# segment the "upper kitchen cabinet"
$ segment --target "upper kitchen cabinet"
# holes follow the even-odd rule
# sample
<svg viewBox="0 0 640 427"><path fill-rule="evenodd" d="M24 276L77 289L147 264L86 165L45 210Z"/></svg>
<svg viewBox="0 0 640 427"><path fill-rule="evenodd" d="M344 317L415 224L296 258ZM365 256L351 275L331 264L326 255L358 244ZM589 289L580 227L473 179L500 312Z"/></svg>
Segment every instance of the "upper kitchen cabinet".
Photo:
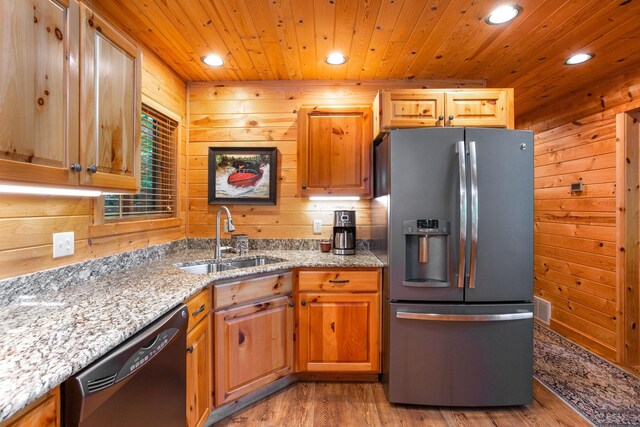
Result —
<svg viewBox="0 0 640 427"><path fill-rule="evenodd" d="M1 59L0 76L0 180L11 182L16 180L53 185L74 185L78 183L77 173L68 168L78 160L78 108L79 86L78 70L79 48L78 25L79 11L77 2L61 0L3 0L0 4L0 12L3 22L0 32Z"/></svg>
<svg viewBox="0 0 640 427"><path fill-rule="evenodd" d="M445 126L489 127L514 128L513 89L495 89L479 88L477 89L423 89L387 90L382 92L381 101L381 129Z"/></svg>
<svg viewBox="0 0 640 427"><path fill-rule="evenodd" d="M0 180L33 184L75 186L80 185L118 191L133 192L139 187L139 143L141 52L136 46L84 6L73 0L8 0L0 2L0 9L4 24L0 30L1 61L0 74Z"/></svg>
<svg viewBox="0 0 640 427"><path fill-rule="evenodd" d="M140 170L139 154L141 99L140 95L142 62L140 49L83 4L81 10L81 104L80 113L81 157L84 168L81 175L81 184L86 185L135 191L139 188Z"/></svg>
<svg viewBox="0 0 640 427"><path fill-rule="evenodd" d="M354 107L302 107L298 113L298 182L301 197L318 196L354 196L371 197L372 127L372 108L368 106L356 106Z"/></svg>

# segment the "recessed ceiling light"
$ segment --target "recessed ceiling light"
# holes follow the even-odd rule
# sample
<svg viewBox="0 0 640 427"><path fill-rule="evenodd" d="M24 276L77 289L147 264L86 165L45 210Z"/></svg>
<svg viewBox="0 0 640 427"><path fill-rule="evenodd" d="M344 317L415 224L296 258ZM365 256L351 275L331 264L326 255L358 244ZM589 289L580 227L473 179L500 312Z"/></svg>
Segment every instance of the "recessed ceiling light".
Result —
<svg viewBox="0 0 640 427"><path fill-rule="evenodd" d="M493 10L486 19L486 22L489 24L496 25L505 23L512 20L522 11L521 7L514 5L503 5Z"/></svg>
<svg viewBox="0 0 640 427"><path fill-rule="evenodd" d="M224 61L220 56L213 54L206 56L202 58L202 60L205 64L216 67L222 66L224 63Z"/></svg>
<svg viewBox="0 0 640 427"><path fill-rule="evenodd" d="M593 58L596 55L585 53L577 53L568 58L565 62L565 64L570 65L574 65L586 62Z"/></svg>
<svg viewBox="0 0 640 427"><path fill-rule="evenodd" d="M332 52L325 58L325 62L331 65L339 65L344 64L347 60L348 59L346 56L339 52Z"/></svg>

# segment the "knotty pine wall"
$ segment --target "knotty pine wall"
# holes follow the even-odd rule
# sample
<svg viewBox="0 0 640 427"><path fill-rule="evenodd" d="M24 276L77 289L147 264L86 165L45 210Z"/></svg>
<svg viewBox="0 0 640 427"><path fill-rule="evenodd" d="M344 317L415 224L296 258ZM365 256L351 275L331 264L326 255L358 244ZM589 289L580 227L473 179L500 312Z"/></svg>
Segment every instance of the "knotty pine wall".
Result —
<svg viewBox="0 0 640 427"><path fill-rule="evenodd" d="M613 361L620 361L623 336L619 302L620 289L624 285L617 276L620 268L617 256L625 243L618 241L617 186L622 172L616 157L619 146L616 139L616 114L640 108L640 100L630 95L640 82L640 73L633 80L628 89L629 97L628 102L617 105L613 108L602 108L599 113L581 117L584 107L577 106L572 117L566 110L561 113L568 118L564 124L549 127L550 119L530 127L535 133L535 176L534 185L535 213L534 253L535 277L535 294L552 303L551 328L581 345ZM585 185L582 194L570 194L570 183L580 181ZM604 93L599 96L603 99L610 99L617 94Z"/></svg>
<svg viewBox="0 0 640 427"><path fill-rule="evenodd" d="M188 91L189 131L188 154L188 219L187 236L192 237L214 237L217 205L207 205L207 155L209 147L278 147L278 177L277 204L273 206L247 205L229 205L237 233L246 233L251 238L328 238L332 232L333 211L339 209L356 209L357 239L371 239L370 200L344 203L311 201L297 197L297 110L302 106L371 105L378 89L390 88L451 87L480 87L484 83L479 81L404 81L353 82L345 81L290 81L286 82L257 82L217 84L209 83L190 83ZM321 219L323 224L322 235L313 235L312 219Z"/></svg>
<svg viewBox="0 0 640 427"><path fill-rule="evenodd" d="M140 248L183 238L185 234L184 220L186 184L186 85L179 77L152 53L143 51L142 93L183 118L179 152L179 166L180 218L150 222L133 222L94 227L94 198L14 195L0 194L0 279ZM52 232L75 231L75 252L74 256L52 259Z"/></svg>

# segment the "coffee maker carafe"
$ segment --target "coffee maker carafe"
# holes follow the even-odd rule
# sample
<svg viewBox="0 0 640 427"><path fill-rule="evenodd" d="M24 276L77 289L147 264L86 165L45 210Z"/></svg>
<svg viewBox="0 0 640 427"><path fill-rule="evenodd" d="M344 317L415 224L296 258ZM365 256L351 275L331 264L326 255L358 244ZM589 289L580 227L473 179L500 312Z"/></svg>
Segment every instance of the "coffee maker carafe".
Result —
<svg viewBox="0 0 640 427"><path fill-rule="evenodd" d="M333 253L339 255L351 255L355 254L356 230L356 224L355 211L349 211L341 210L339 211L334 211L333 244Z"/></svg>

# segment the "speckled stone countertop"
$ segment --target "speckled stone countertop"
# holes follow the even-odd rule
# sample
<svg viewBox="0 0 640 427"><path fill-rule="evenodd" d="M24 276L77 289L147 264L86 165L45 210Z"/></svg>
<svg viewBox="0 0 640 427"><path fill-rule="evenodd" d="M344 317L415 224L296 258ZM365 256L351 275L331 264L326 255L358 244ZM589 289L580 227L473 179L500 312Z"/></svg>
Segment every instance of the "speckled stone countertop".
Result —
<svg viewBox="0 0 640 427"><path fill-rule="evenodd" d="M247 257L266 256L284 261L268 265L203 275L187 273L177 268L176 263L194 264L200 260L211 260L213 251L207 249L183 249L140 265L95 278L81 280L60 289L46 289L32 295L21 295L0 308L0 421L3 421L121 343L172 308L214 281L298 267L382 267L380 261L368 251L363 251L354 256L340 256L308 250L269 250L251 251Z"/></svg>

